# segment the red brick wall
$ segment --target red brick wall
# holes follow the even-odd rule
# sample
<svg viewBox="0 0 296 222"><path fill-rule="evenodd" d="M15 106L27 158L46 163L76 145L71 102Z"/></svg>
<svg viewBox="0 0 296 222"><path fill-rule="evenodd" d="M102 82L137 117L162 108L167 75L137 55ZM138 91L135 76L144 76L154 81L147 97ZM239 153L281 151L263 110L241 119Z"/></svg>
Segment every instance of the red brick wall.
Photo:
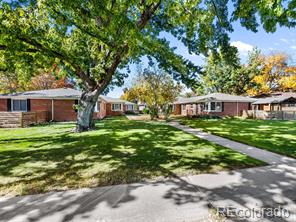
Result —
<svg viewBox="0 0 296 222"><path fill-rule="evenodd" d="M7 111L7 99L0 99L0 111Z"/></svg>
<svg viewBox="0 0 296 222"><path fill-rule="evenodd" d="M106 103L103 101L102 100L99 104L99 112L95 112L94 114L94 118L97 119L102 119L106 117Z"/></svg>
<svg viewBox="0 0 296 222"><path fill-rule="evenodd" d="M211 113L212 115L229 116L237 116L237 113L240 117L242 115L242 111L244 110L248 110L249 108L249 103L245 102L244 103L240 102L238 104L235 102L224 102L224 110L223 112ZM238 114L237 112L238 109Z"/></svg>
<svg viewBox="0 0 296 222"><path fill-rule="evenodd" d="M125 107L122 103L123 109L123 111L112 111L112 104L110 103L106 103L106 116L119 116L124 114L125 110Z"/></svg>
<svg viewBox="0 0 296 222"><path fill-rule="evenodd" d="M48 117L50 121L52 118L52 103L51 99L32 99L30 100L31 106L31 110L32 112L39 111L47 111L49 116Z"/></svg>
<svg viewBox="0 0 296 222"><path fill-rule="evenodd" d="M57 121L76 121L77 117L77 114L73 108L74 103L75 105L75 100L54 100L54 120Z"/></svg>
<svg viewBox="0 0 296 222"><path fill-rule="evenodd" d="M75 105L75 100L54 100L54 121L76 121L77 117L77 114L73 108L74 103ZM30 100L31 104L31 110L29 110L33 112L42 111L47 111L48 115L48 120L52 120L52 100L50 99L32 99ZM122 103L123 111L112 111L112 105L113 104L102 101L100 104L100 112L95 112L94 114L94 118L100 118L98 119L104 118L107 116L116 116L123 115L125 111L126 108ZM7 99L0 99L0 111L7 111Z"/></svg>
<svg viewBox="0 0 296 222"><path fill-rule="evenodd" d="M181 115L181 104L175 104L176 109L175 110L175 111L171 113L174 115Z"/></svg>
<svg viewBox="0 0 296 222"><path fill-rule="evenodd" d="M224 102L224 107L223 112L205 112L205 111L197 113L197 115L205 115L222 116L237 116L237 115L241 116L244 109L245 110L249 110L249 103L247 102L239 102L238 104L235 102ZM191 113L187 111L189 110L185 111L184 112L183 115L187 115L185 113ZM180 112L182 111L180 105ZM188 105L186 108L188 109Z"/></svg>

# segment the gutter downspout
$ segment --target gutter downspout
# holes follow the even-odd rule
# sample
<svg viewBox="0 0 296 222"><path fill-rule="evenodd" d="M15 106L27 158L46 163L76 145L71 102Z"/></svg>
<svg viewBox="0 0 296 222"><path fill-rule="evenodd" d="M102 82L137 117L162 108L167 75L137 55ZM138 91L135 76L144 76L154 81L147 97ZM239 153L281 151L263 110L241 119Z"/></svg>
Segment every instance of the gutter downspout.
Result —
<svg viewBox="0 0 296 222"><path fill-rule="evenodd" d="M237 116L239 116L238 105L238 100L237 103Z"/></svg>

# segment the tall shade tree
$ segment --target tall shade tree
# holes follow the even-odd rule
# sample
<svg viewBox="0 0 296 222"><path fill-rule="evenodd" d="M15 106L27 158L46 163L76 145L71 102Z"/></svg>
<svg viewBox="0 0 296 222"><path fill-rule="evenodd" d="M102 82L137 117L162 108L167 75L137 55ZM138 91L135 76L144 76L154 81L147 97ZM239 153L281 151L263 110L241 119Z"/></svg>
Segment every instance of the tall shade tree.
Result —
<svg viewBox="0 0 296 222"><path fill-rule="evenodd" d="M206 61L203 74L202 73L199 85L195 90L199 93L205 94L210 93L226 93L240 95L245 94L250 88L254 86L253 80L254 76L259 75L263 66L263 62L262 57L259 50L255 48L253 51L249 52L248 60L246 64L242 64L239 58L238 51L234 48L232 48L233 54L234 55L229 58L224 57L221 53L215 54L210 54Z"/></svg>
<svg viewBox="0 0 296 222"><path fill-rule="evenodd" d="M99 94L106 92L109 86L122 84L127 73L119 72L130 63L138 61L143 56L156 59L161 67L173 76L177 80L189 86L194 84L193 78L200 72L200 68L176 54L167 41L159 37L160 31L169 33L184 43L190 53L205 54L210 50L214 50L220 47L221 52L227 54L229 46L228 32L233 31L230 22L239 20L244 27L256 31L258 16L266 31L275 31L277 24L290 27L295 26L295 1L285 1L284 5L281 0L272 4L268 1L246 0L234 0L230 2L226 0L192 0L188 1L178 0L61 0L13 0L5 1L1 0L0 5L0 39L1 59L0 69L5 71L16 72L26 75L41 67L57 64L67 71L70 76L75 78L83 92L79 104L77 126L77 132L87 130L93 127L92 114ZM232 4L234 11L230 14L227 7Z"/></svg>
<svg viewBox="0 0 296 222"><path fill-rule="evenodd" d="M288 61L289 59L288 55L284 53L278 53L267 56L261 55L262 64L262 68L259 74L255 75L252 80L253 87L248 90L248 94L251 95L268 94L277 91L296 91L296 67L289 65Z"/></svg>

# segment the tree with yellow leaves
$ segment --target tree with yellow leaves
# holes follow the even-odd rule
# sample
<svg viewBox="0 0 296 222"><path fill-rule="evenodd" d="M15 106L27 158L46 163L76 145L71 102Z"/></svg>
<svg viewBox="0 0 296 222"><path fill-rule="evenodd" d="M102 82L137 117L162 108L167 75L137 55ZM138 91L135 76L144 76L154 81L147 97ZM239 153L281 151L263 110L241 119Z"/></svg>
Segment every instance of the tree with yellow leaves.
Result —
<svg viewBox="0 0 296 222"><path fill-rule="evenodd" d="M253 77L252 81L255 85L246 92L250 95L268 94L275 91L296 91L296 67L288 65L288 55L284 53L278 53L268 56L263 56L262 63L263 61L261 72L260 74Z"/></svg>

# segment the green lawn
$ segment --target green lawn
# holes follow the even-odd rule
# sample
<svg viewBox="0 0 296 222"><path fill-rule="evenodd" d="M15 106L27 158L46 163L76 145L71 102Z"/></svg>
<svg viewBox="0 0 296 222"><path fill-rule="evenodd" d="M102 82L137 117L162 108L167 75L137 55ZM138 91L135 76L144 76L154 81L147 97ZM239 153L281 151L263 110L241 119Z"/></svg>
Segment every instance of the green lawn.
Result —
<svg viewBox="0 0 296 222"><path fill-rule="evenodd" d="M116 118L102 121L96 124L96 130L79 134L73 133L74 123L55 124L21 129L0 129L0 194L28 194L82 187L92 187L141 181L145 179L154 179L161 176L166 177L176 175L182 175L209 172L262 165L263 163L233 151L197 138L162 123L152 122L130 121L124 118Z"/></svg>
<svg viewBox="0 0 296 222"><path fill-rule="evenodd" d="M237 118L231 119L180 119L181 123L185 124L194 128L199 128L217 135L247 144L292 157L296 158L296 121L289 121L267 120L244 120Z"/></svg>

